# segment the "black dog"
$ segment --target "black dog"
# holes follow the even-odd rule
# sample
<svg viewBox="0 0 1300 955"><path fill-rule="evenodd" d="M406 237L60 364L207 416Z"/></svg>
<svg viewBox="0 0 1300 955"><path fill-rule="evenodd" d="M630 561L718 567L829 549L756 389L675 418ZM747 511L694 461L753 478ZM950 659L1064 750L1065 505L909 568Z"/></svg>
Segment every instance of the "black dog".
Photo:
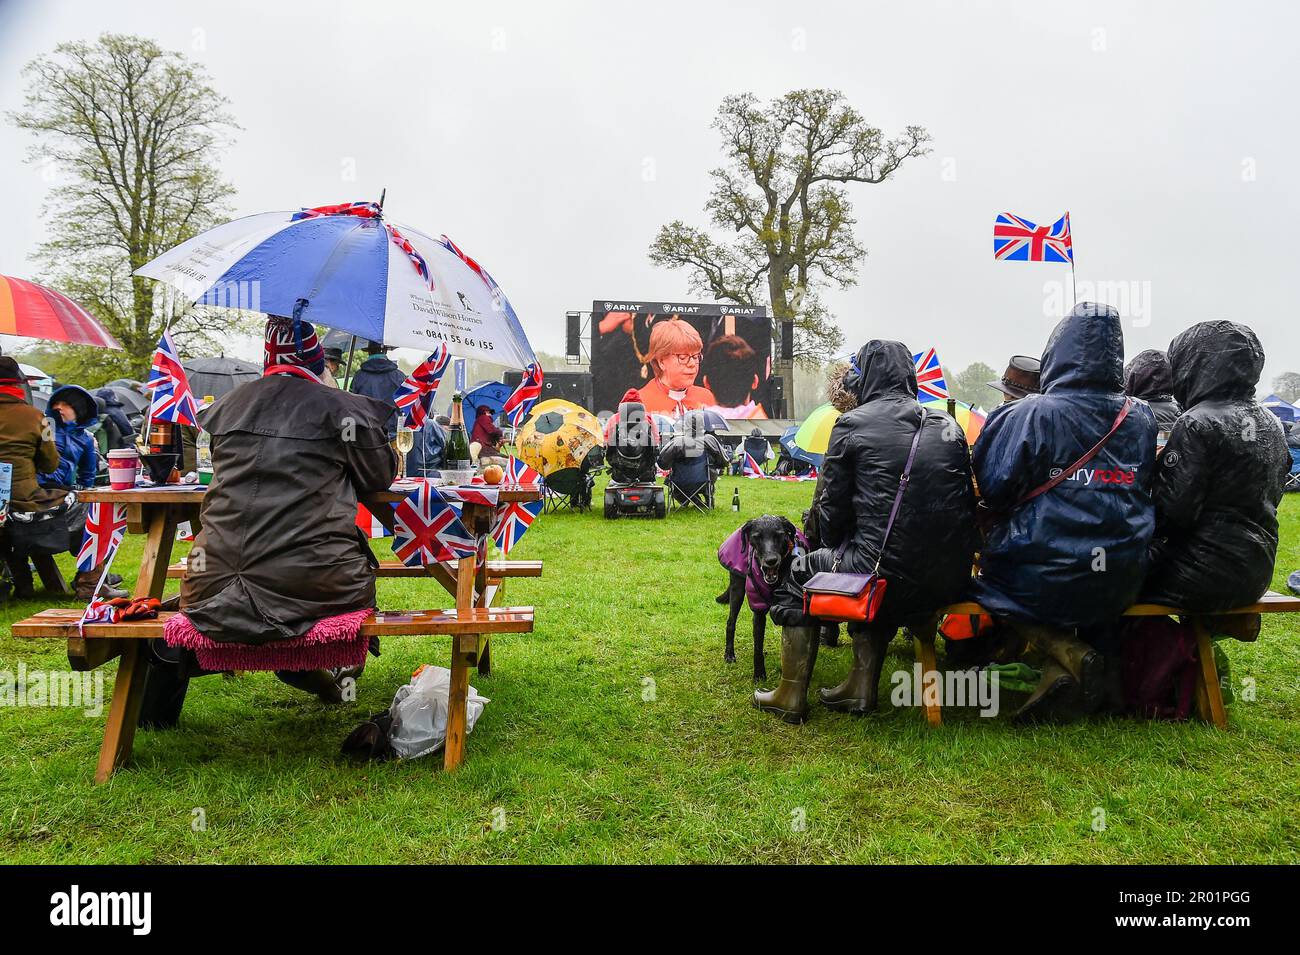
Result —
<svg viewBox="0 0 1300 955"><path fill-rule="evenodd" d="M775 591L788 574L797 541L796 528L790 520L782 516L766 515L747 521L739 531L743 545L743 571L729 565L730 578L727 590L715 599L719 604L729 604L724 660L728 663L735 663L734 640L737 617L746 598L747 580L752 573L760 590ZM753 677L756 681L766 678L764 646L767 611L753 610Z"/></svg>

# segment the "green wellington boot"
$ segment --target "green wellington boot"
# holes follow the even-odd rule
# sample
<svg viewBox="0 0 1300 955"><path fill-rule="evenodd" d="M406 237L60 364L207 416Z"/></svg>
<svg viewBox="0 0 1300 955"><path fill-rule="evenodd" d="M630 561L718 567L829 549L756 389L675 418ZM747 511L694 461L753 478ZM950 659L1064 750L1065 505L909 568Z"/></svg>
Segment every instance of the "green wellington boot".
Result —
<svg viewBox="0 0 1300 955"><path fill-rule="evenodd" d="M1044 628L1037 634L1038 644L1045 654L1059 664L1078 683L1084 709L1089 712L1097 710L1105 700L1107 683L1105 658L1101 654L1086 643L1067 631Z"/></svg>
<svg viewBox="0 0 1300 955"><path fill-rule="evenodd" d="M820 702L829 709L839 712L847 712L854 715L863 715L876 709L879 681L890 637L867 632L851 632L854 659L850 672L842 683L832 688L821 688L818 692Z"/></svg>
<svg viewBox="0 0 1300 955"><path fill-rule="evenodd" d="M786 723L799 724L806 720L809 709L807 693L819 645L818 629L812 626L784 626L782 630L781 682L771 691L755 691L752 704L760 710L776 714Z"/></svg>

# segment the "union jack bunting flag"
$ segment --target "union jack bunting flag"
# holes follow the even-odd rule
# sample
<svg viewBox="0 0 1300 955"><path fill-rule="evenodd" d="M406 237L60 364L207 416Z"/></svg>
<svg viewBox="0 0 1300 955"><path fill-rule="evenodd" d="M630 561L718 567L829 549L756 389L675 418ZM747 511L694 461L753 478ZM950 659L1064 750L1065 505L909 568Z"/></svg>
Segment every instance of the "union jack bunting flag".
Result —
<svg viewBox="0 0 1300 955"><path fill-rule="evenodd" d="M445 502L454 504L459 510L459 505L463 503L477 504L492 507L497 506L500 487L483 483L461 486L445 486L438 488L438 492Z"/></svg>
<svg viewBox="0 0 1300 955"><path fill-rule="evenodd" d="M358 511L355 524L370 538L380 538L388 536L392 536L392 532L381 523L364 505L358 504Z"/></svg>
<svg viewBox="0 0 1300 955"><path fill-rule="evenodd" d="M913 355L920 401L924 402L927 396L944 400L950 397L942 367L934 347Z"/></svg>
<svg viewBox="0 0 1300 955"><path fill-rule="evenodd" d="M445 344L440 344L403 382L396 390L393 397L398 411L400 426L416 429L421 428L431 413L434 397L442 377L450 361L450 355Z"/></svg>
<svg viewBox="0 0 1300 955"><path fill-rule="evenodd" d="M1068 212L1050 226L1040 226L1028 220L1009 213L999 213L995 220L993 240L995 259L1001 260L1072 263L1073 255L1069 216Z"/></svg>
<svg viewBox="0 0 1300 955"><path fill-rule="evenodd" d="M126 507L122 504L107 505L97 502L88 504L82 542L77 559L77 571L89 571L99 566L113 554L122 540L127 526Z"/></svg>
<svg viewBox="0 0 1300 955"><path fill-rule="evenodd" d="M196 427L198 408L190 388L186 374L169 333L164 331L153 357L149 377L146 387L153 392L150 413L150 420L176 423Z"/></svg>
<svg viewBox="0 0 1300 955"><path fill-rule="evenodd" d="M525 369L520 384L504 403L503 412L508 418L512 427L519 428L523 423L532 407L540 397L544 375L540 365L536 363L530 363Z"/></svg>
<svg viewBox="0 0 1300 955"><path fill-rule="evenodd" d="M543 508L544 500L510 503L500 507L491 530L491 534L496 546L507 556Z"/></svg>
<svg viewBox="0 0 1300 955"><path fill-rule="evenodd" d="M425 483L409 494L395 509L393 552L407 566L420 566L438 562L448 562L475 555L478 551L478 541L468 532L451 506L440 497L436 489Z"/></svg>

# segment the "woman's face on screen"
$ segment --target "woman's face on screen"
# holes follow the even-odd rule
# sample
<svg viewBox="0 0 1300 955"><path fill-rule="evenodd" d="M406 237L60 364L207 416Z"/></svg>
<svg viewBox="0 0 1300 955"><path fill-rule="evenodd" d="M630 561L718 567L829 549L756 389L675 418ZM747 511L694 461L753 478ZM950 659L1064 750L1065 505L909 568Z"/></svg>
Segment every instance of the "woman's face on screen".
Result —
<svg viewBox="0 0 1300 955"><path fill-rule="evenodd" d="M662 385L669 390L684 390L694 385L700 368L701 352L697 351L692 353L668 353L659 360L660 371L658 376Z"/></svg>

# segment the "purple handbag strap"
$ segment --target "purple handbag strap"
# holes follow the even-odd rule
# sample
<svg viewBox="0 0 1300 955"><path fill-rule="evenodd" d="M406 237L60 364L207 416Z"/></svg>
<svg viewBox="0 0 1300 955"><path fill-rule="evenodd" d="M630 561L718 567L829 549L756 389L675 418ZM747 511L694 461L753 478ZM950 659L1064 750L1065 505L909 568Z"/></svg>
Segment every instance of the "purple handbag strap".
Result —
<svg viewBox="0 0 1300 955"><path fill-rule="evenodd" d="M875 567L872 572L873 576L877 573L899 510L904 493L910 480L910 476L924 424L925 412L922 408L920 422L912 441L907 459L891 509ZM837 550L833 567L837 569L850 538L846 537Z"/></svg>

